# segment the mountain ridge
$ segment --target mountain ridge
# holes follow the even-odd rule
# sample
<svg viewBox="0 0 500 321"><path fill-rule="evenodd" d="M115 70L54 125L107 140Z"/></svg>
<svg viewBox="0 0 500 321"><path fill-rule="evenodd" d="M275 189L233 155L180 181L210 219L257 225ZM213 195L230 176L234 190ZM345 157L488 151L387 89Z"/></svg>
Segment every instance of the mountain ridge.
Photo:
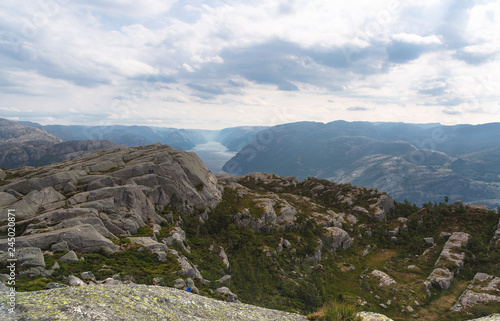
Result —
<svg viewBox="0 0 500 321"><path fill-rule="evenodd" d="M303 122L280 125L266 129L268 140L255 138L222 167L224 171L237 175L255 172L272 172L283 176L294 175L301 179L311 176L377 188L386 191L401 202L405 198L420 205L427 201L442 201L445 196L470 202L481 201L493 207L500 206L500 177L496 170L497 163L494 156L498 152L500 124L445 126L439 125L427 126L399 123L380 123L335 121L327 124L310 122Z"/></svg>

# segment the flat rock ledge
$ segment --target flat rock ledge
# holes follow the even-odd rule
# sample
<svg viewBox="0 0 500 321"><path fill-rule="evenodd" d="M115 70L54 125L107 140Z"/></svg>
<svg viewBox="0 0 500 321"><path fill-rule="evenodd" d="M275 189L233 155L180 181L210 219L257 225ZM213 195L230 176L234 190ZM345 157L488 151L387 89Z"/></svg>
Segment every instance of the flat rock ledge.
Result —
<svg viewBox="0 0 500 321"><path fill-rule="evenodd" d="M481 303L498 302L500 305L500 278L483 273L477 273L470 284L450 310L460 312Z"/></svg>
<svg viewBox="0 0 500 321"><path fill-rule="evenodd" d="M8 299L4 294L0 294L0 320L20 320L27 321L50 320L119 320L123 321L150 320L167 320L171 321L196 320L212 320L216 321L237 320L259 321L264 320L303 321L307 320L305 316L238 303L230 303L216 300L176 289L165 287L130 284L129 285L72 287L33 292L17 292L16 316L7 314L6 305Z"/></svg>

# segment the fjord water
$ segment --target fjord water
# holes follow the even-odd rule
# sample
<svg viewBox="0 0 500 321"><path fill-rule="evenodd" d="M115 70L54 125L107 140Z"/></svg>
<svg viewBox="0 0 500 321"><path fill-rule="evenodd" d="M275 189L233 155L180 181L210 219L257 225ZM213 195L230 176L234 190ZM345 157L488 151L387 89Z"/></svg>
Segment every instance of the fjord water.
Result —
<svg viewBox="0 0 500 321"><path fill-rule="evenodd" d="M218 173L223 172L222 168L225 163L234 156L237 154L234 152L228 151L226 147L220 143L215 141L210 141L203 144L199 144L189 151L191 151L196 153L213 173Z"/></svg>

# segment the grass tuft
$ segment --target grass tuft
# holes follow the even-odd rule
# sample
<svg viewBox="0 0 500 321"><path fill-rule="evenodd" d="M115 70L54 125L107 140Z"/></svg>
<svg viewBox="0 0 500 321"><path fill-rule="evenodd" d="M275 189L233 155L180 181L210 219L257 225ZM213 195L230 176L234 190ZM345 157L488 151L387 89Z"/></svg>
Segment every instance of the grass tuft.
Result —
<svg viewBox="0 0 500 321"><path fill-rule="evenodd" d="M310 320L319 321L361 321L361 317L357 316L358 310L356 306L352 304L343 302L329 302L323 306L320 310L306 317Z"/></svg>

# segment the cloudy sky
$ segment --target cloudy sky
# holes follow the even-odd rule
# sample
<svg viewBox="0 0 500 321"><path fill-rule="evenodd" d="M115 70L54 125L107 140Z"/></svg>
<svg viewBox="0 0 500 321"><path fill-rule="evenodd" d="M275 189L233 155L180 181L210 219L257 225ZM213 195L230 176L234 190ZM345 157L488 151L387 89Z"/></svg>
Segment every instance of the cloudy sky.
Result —
<svg viewBox="0 0 500 321"><path fill-rule="evenodd" d="M486 123L500 120L500 1L426 0L385 1L361 0L340 1L296 0L237 1L233 0L24 0L1 0L0 5L0 117L16 120L28 120L46 124L84 124L95 125L114 124L216 129L239 125L269 125L304 120L323 121L343 120L461 123Z"/></svg>

